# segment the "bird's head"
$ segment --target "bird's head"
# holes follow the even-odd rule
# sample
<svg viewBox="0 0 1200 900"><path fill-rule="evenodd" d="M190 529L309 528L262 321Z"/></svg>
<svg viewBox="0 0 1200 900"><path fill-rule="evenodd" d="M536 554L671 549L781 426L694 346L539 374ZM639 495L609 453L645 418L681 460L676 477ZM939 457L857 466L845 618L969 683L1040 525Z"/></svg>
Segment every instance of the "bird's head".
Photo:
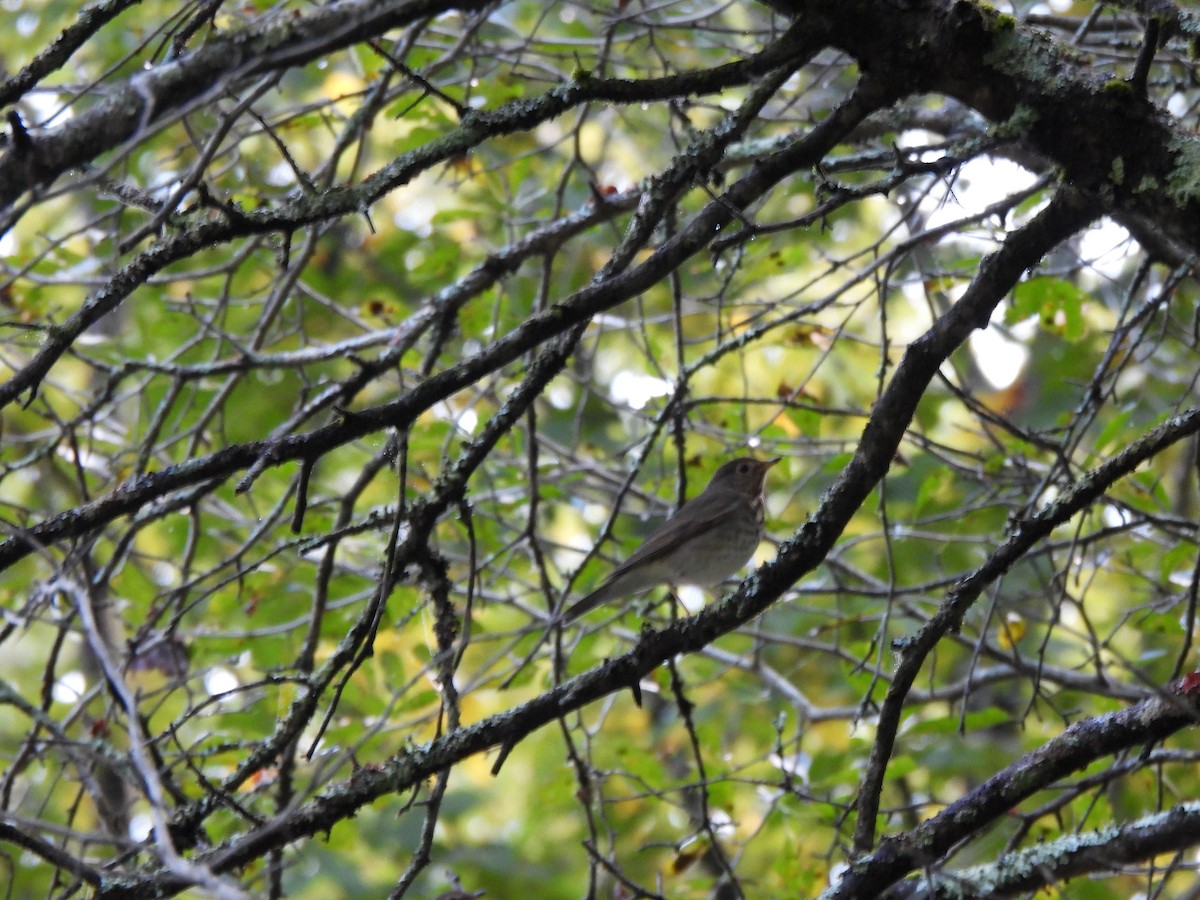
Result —
<svg viewBox="0 0 1200 900"><path fill-rule="evenodd" d="M717 470L708 488L731 489L754 496L762 492L768 470L782 459L779 457L763 460L746 457L732 460L725 463Z"/></svg>

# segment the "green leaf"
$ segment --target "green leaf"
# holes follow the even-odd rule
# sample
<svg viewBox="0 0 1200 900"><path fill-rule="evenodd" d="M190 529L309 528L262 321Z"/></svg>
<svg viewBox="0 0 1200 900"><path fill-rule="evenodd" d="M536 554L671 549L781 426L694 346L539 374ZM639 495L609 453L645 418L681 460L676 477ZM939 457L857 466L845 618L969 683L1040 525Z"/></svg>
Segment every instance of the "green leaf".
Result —
<svg viewBox="0 0 1200 900"><path fill-rule="evenodd" d="M1042 327L1059 335L1069 342L1075 343L1082 339L1086 331L1082 310L1084 301L1089 298L1087 293L1073 283L1057 277L1039 276L1022 281L1014 290L1005 315L1006 324L1012 325L1036 316Z"/></svg>

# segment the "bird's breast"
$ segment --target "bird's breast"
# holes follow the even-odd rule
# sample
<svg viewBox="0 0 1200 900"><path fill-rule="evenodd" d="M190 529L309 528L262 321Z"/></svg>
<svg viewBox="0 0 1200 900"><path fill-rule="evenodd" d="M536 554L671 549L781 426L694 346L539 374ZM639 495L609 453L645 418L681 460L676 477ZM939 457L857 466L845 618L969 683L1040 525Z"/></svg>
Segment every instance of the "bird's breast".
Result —
<svg viewBox="0 0 1200 900"><path fill-rule="evenodd" d="M762 536L761 506L756 510L751 504L729 516L714 528L688 542L683 552L672 554L671 562L674 569L672 581L676 583L708 586L729 578L746 564L757 548Z"/></svg>

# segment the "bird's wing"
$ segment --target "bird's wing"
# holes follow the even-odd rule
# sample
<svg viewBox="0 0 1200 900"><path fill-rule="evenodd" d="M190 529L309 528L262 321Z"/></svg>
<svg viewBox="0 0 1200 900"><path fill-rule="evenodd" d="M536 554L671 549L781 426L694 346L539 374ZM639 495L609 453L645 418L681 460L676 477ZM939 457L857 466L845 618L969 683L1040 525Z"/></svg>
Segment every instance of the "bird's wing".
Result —
<svg viewBox="0 0 1200 900"><path fill-rule="evenodd" d="M565 610L562 617L563 624L569 623L600 605L626 592L627 587L622 585L621 578L633 568L654 561L681 545L704 533L728 515L730 503L722 492L704 492L687 503L673 516L658 527L628 559L615 568L598 588ZM689 513L681 523L678 518L685 510Z"/></svg>
<svg viewBox="0 0 1200 900"><path fill-rule="evenodd" d="M610 574L609 580L614 579L632 567L657 560L679 546L706 532L729 514L730 506L728 495L719 491L702 493L686 503L672 516L649 535L636 551Z"/></svg>

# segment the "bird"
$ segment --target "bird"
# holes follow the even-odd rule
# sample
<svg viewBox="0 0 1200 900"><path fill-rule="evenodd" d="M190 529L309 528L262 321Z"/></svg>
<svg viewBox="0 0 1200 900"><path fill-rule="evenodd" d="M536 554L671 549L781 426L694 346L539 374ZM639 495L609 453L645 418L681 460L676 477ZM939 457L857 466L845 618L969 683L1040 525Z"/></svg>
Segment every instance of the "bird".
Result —
<svg viewBox="0 0 1200 900"><path fill-rule="evenodd" d="M651 534L625 562L616 567L601 585L566 609L560 618L563 624L569 623L604 603L639 593L661 584L707 586L721 582L741 569L753 555L763 536L765 479L769 469L781 460L780 456L766 461L745 457L731 460L719 467L704 490L682 506Z"/></svg>

